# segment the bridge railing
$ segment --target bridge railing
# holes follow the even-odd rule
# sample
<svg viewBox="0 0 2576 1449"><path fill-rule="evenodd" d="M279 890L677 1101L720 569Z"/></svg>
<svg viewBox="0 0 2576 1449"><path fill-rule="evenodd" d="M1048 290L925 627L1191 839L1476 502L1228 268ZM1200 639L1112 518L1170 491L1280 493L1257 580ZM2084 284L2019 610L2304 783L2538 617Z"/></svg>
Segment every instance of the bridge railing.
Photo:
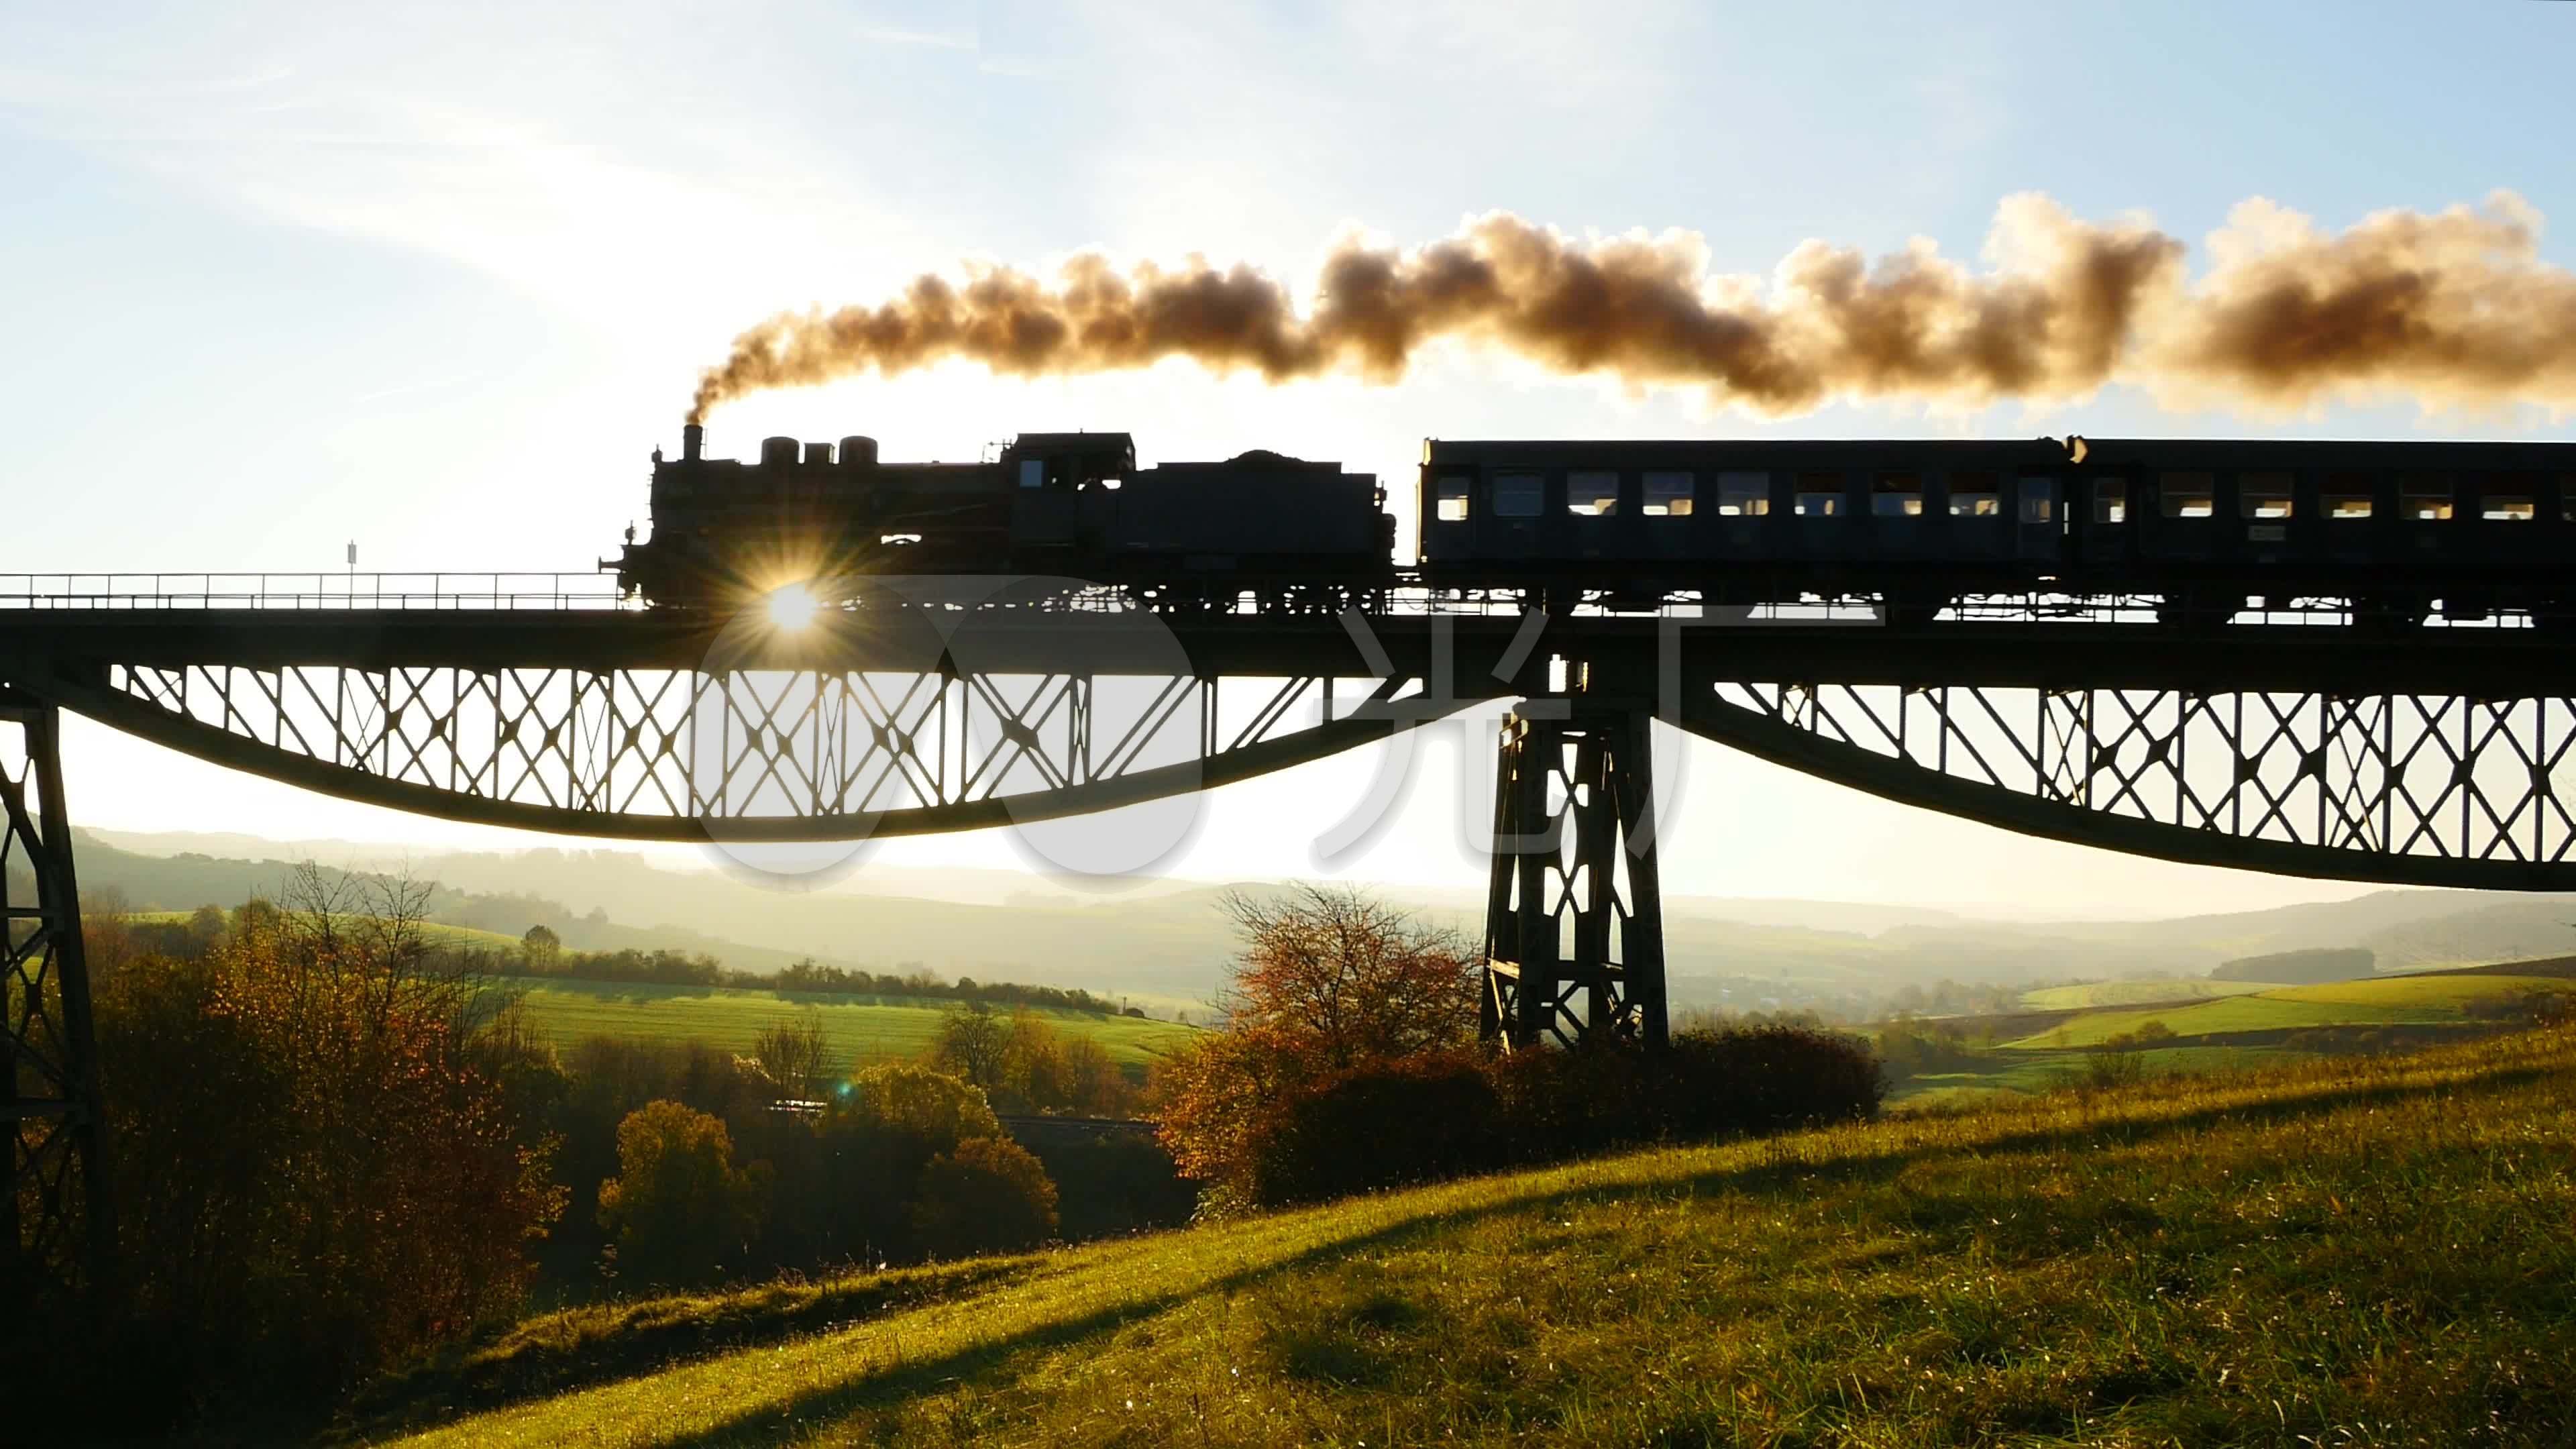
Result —
<svg viewBox="0 0 2576 1449"><path fill-rule="evenodd" d="M641 611L645 601L621 594L606 573L488 572L314 572L299 573L209 572L0 574L0 610L532 610ZM1652 617L1756 623L1869 624L1884 621L1884 614L1866 596L1815 597L1745 606L1704 605L1685 592L1647 605L1584 602L1568 611L1586 617ZM2062 595L2035 593L1967 596L1953 601L1941 614L1948 621L1998 623L2147 624L2157 620L2156 598L2120 595ZM1448 590L1405 581L1364 601L1366 612L1384 616L1518 617L1531 603L1520 590L1508 588ZM2346 601L2335 598L2272 599L2234 615L2236 626L2340 626L2351 623ZM1091 585L1010 601L1021 610L1125 613L1145 606L1117 586ZM1249 589L1232 598L1198 599L1178 617L1252 617L1312 610L1276 605ZM2423 627L2528 628L2536 621L2519 614L2446 619L2436 612Z"/></svg>
<svg viewBox="0 0 2576 1449"><path fill-rule="evenodd" d="M611 610L642 606L620 596L612 577L597 573L479 572L319 572L303 573L68 573L0 575L0 609L478 609Z"/></svg>

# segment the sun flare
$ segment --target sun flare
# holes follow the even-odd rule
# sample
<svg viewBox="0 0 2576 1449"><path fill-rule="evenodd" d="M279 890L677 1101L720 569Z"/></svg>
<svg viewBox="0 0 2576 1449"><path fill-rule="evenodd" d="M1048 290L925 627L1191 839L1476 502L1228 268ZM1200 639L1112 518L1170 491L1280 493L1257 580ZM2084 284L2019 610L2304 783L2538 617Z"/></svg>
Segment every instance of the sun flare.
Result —
<svg viewBox="0 0 2576 1449"><path fill-rule="evenodd" d="M820 610L820 604L807 584L791 583L769 592L766 603L767 614L772 626L787 632L801 631L812 624Z"/></svg>

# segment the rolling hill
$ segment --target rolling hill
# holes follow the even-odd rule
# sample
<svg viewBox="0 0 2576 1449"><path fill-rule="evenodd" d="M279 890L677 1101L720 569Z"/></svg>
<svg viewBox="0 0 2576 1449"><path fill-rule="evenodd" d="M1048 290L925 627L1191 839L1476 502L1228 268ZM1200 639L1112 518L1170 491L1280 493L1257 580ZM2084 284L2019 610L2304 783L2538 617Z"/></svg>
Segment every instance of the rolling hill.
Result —
<svg viewBox="0 0 2576 1449"><path fill-rule="evenodd" d="M2576 1031L2563 1029L2407 1056L2311 1063L2234 1079L2166 1082L1707 1148L1668 1150L1407 1191L1034 1257L582 1310L540 1319L405 1383L363 1437L425 1446L857 1444L1947 1443L2564 1442L2576 1431L2576 1241L2563 1230L2576 1190Z"/></svg>
<svg viewBox="0 0 2576 1449"><path fill-rule="evenodd" d="M562 1046L593 1036L676 1042L696 1041L747 1054L760 1030L792 1020L809 1007L816 1012L839 1068L846 1070L888 1058L917 1058L933 1041L950 1001L577 981L508 979L505 984L522 990L521 1000L528 1015ZM1172 1022L1039 1008L1035 1013L1061 1032L1093 1038L1131 1075L1140 1079L1151 1060L1196 1035L1197 1029Z"/></svg>
<svg viewBox="0 0 2576 1449"><path fill-rule="evenodd" d="M864 872L837 888L785 891L714 870L664 869L627 850L543 850L439 855L408 862L415 877L434 880L433 919L511 936L545 923L575 950L667 949L711 955L739 970L772 972L801 956L878 971L912 971L1128 993L1167 1012L1203 1003L1217 987L1236 948L1217 885L1166 882L1110 897L1072 895L1039 877L979 872ZM2576 898L2383 889L2341 902L2143 921L1996 922L1920 908L1841 902L1667 897L1669 993L1677 1008L1818 1009L1866 1018L1905 987L1955 981L2024 985L2080 979L2124 987L2124 977L2193 982L2227 959L2321 946L2369 948L2384 971L2562 952L2576 939ZM276 891L297 857L356 867L380 860L383 848L308 841L259 859L255 840L121 834L80 838L84 887L120 891L132 907L180 910ZM1467 892L1391 896L1478 936L1477 903ZM250 854L212 856L208 846Z"/></svg>
<svg viewBox="0 0 2576 1449"><path fill-rule="evenodd" d="M2522 992L2568 989L2572 983L2549 974L2514 974L2508 971L2430 973L2313 985L2281 986L2179 1004L2084 1012L2034 1035L2006 1043L2007 1050L2100 1046L2112 1036L2135 1031L2150 1021L2161 1022L2179 1041L2331 1026L2445 1025L2468 1022L2483 1008L2501 1007Z"/></svg>

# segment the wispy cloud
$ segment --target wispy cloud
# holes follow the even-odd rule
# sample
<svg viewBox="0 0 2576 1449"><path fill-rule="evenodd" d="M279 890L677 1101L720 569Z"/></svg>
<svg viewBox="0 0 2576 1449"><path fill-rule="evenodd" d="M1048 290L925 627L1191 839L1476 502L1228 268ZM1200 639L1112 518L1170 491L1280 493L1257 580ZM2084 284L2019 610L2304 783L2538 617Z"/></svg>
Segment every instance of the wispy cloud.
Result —
<svg viewBox="0 0 2576 1449"><path fill-rule="evenodd" d="M978 35L974 30L952 31L934 31L870 25L862 25L852 32L855 38L867 44L906 47L964 50L979 49Z"/></svg>

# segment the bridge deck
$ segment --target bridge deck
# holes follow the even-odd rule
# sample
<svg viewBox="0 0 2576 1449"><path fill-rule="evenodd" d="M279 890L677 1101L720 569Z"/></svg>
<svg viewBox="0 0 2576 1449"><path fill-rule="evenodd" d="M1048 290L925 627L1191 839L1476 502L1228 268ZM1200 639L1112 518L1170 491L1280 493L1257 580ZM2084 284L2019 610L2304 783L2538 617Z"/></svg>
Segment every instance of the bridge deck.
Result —
<svg viewBox="0 0 2576 1449"><path fill-rule="evenodd" d="M1543 692L1550 655L1581 660L1630 680L1652 680L1669 659L1689 678L1877 684L2392 692L2507 697L2576 692L2576 648L2554 629L2434 626L2395 633L2293 624L2231 624L2188 635L2144 623L1947 621L1898 629L1854 617L1831 619L1379 614L1341 617L1191 616L1000 609L951 613L905 610L835 612L794 635L648 611L102 609L0 610L0 668L89 671L111 665L507 669L706 669L715 658L734 668L930 671L947 664L960 672L1364 677L1396 667L1482 694Z"/></svg>

